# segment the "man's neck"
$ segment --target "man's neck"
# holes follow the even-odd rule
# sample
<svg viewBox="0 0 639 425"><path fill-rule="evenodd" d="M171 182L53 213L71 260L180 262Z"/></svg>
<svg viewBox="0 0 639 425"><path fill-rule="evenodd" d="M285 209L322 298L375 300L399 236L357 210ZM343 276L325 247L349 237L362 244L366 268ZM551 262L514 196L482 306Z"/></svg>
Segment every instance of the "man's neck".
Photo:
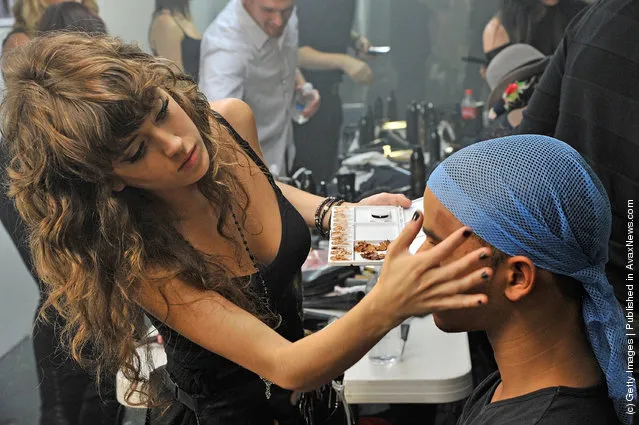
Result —
<svg viewBox="0 0 639 425"><path fill-rule="evenodd" d="M545 320L539 315L533 318L518 317L511 321L509 327L489 332L489 336L495 355L502 381L495 392L492 402L519 396L548 387L563 386L581 388L595 385L601 380L601 371L588 341L579 314L573 314L571 319L568 315L557 316L554 321Z"/></svg>

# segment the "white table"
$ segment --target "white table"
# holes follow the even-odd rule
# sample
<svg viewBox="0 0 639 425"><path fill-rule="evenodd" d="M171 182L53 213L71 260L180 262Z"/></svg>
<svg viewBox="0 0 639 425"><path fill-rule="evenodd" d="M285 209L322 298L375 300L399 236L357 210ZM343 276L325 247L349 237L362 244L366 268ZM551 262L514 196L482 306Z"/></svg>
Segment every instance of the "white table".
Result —
<svg viewBox="0 0 639 425"><path fill-rule="evenodd" d="M402 360L390 366L379 365L372 362L365 356L345 373L344 381L346 398L349 403L355 404L378 403L382 404L405 403L447 403L462 400L472 392L471 364L467 333L445 333L437 328L432 316L411 319L411 325ZM343 312L309 309L307 311L341 316Z"/></svg>

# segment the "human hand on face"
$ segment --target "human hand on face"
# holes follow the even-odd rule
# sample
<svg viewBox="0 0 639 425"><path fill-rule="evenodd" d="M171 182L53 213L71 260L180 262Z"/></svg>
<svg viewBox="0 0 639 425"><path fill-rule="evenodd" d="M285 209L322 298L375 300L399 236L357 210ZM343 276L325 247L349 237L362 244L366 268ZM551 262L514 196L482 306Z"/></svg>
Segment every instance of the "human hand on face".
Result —
<svg viewBox="0 0 639 425"><path fill-rule="evenodd" d="M420 316L439 311L480 307L488 302L486 294L465 294L469 290L490 278L493 272L490 267L480 267L483 260L492 253L490 249L483 247L445 265L441 265L442 261L451 257L453 252L473 234L468 227L463 227L454 232L444 240L428 250L421 250L412 256L407 250L422 226L423 218L421 212L416 212L412 219L406 226L397 239L392 242L388 249L378 282L368 296L376 297L374 304L384 313L390 314L394 325L397 325L407 318L413 316Z"/></svg>

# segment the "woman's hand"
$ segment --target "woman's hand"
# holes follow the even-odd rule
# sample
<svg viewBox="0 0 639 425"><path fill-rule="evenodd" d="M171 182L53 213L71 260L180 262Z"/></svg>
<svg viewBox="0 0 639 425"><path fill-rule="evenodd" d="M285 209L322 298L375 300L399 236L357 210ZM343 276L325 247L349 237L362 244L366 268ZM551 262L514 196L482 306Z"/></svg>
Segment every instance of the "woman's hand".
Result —
<svg viewBox="0 0 639 425"><path fill-rule="evenodd" d="M384 193L378 193L380 194L373 195L362 200L355 205L389 206L400 206L404 208L408 208L411 206L411 202L406 196L398 194Z"/></svg>
<svg viewBox="0 0 639 425"><path fill-rule="evenodd" d="M491 255L491 250L487 248L478 249L461 258L442 266L441 262L452 255L456 248L466 241L472 233L468 227L462 227L438 244L427 250L421 250L413 256L407 250L422 226L423 217L420 212L416 212L399 236L389 247L378 282L369 295L375 298L375 303L381 314L390 314L392 324L397 325L407 318L413 316L423 316L432 312L466 308L475 308L488 302L486 294L464 294L468 290L492 277L493 271L490 267L480 267L480 263L484 261L486 257L479 258L481 254Z"/></svg>

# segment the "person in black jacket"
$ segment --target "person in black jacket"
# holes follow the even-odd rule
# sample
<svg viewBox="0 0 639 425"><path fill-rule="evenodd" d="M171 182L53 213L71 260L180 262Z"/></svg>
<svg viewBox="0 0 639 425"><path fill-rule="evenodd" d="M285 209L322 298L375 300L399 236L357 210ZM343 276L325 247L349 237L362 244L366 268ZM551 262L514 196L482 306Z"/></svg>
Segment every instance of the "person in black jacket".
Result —
<svg viewBox="0 0 639 425"><path fill-rule="evenodd" d="M555 53L524 114L519 132L552 135L569 144L586 158L602 181L611 201L613 221L609 250L610 259L607 265L607 274L614 287L617 298L625 302L626 294L628 252L626 248L630 203L639 198L639 170L635 164L639 154L639 91L635 83L639 60L639 51L633 47L639 42L639 4L629 0L609 0L595 3L579 15L567 29L566 36Z"/></svg>
<svg viewBox="0 0 639 425"><path fill-rule="evenodd" d="M559 44L569 22L588 4L580 0L501 0L500 11L489 21L484 30L483 37L484 52L489 63L504 46L514 43L530 44L545 55L551 55Z"/></svg>

